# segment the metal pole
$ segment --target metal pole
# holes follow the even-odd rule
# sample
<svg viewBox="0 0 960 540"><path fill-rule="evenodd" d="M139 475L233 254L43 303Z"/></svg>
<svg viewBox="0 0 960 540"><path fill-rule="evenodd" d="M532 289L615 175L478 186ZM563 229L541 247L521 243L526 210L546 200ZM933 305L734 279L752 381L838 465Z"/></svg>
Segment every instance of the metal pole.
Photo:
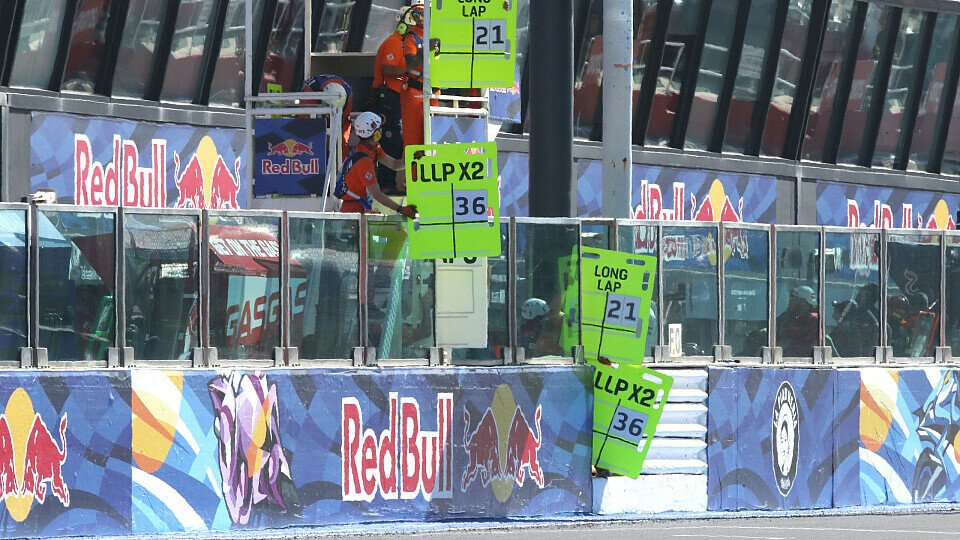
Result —
<svg viewBox="0 0 960 540"><path fill-rule="evenodd" d="M424 144L432 144L431 116L430 111L430 97L432 94L432 89L430 81L430 64L432 54L430 44L430 17L432 5L432 0L426 0L424 12L424 43L422 73L423 83Z"/></svg>
<svg viewBox="0 0 960 540"><path fill-rule="evenodd" d="M248 150L246 164L246 182L244 188L247 192L248 201L253 200L253 169L251 165L253 161L253 122L252 118L253 106L248 98L256 94L254 90L254 83L259 87L258 82L253 80L253 59L254 49L253 24L253 0L246 0L245 5L244 54L245 58L244 79L244 90L245 128L246 132L245 143ZM264 20L264 24L269 23ZM304 39L309 39L306 35Z"/></svg>
<svg viewBox="0 0 960 540"><path fill-rule="evenodd" d="M572 142L573 134L573 0L530 0L530 23L529 57L537 60L530 63L529 89L531 122L529 156L529 215L536 217L572 217L576 211L576 179L573 174Z"/></svg>
<svg viewBox="0 0 960 540"><path fill-rule="evenodd" d="M631 155L632 85L633 21L632 0L603 0L603 53L602 118L603 163L602 168L602 213L604 217L625 218L632 217L632 159Z"/></svg>

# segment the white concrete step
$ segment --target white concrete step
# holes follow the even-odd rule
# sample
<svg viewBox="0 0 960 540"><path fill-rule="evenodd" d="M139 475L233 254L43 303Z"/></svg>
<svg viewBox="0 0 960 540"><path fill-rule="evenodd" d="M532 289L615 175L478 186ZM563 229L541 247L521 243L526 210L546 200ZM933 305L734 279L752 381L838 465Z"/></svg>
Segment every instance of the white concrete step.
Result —
<svg viewBox="0 0 960 540"><path fill-rule="evenodd" d="M675 474L699 474L706 475L707 471L707 465L705 461L693 459L685 460L665 459L667 460L651 459L649 457L643 463L642 475Z"/></svg>
<svg viewBox="0 0 960 540"><path fill-rule="evenodd" d="M707 398L707 394L706 390L681 388L672 388L668 396L668 403L704 403Z"/></svg>
<svg viewBox="0 0 960 540"><path fill-rule="evenodd" d="M687 460L706 461L706 442L700 439L668 438L655 438L651 443L650 448L647 455L647 459L662 460L686 461Z"/></svg>
<svg viewBox="0 0 960 540"><path fill-rule="evenodd" d="M668 475L642 475L636 479L623 477L597 478L593 479L593 511L598 514L634 513L678 511L703 512L707 510L707 476L698 474L672 474Z"/></svg>
<svg viewBox="0 0 960 540"><path fill-rule="evenodd" d="M702 403L668 403L665 406L660 419L660 424L697 424L706 427L708 410L706 405Z"/></svg>
<svg viewBox="0 0 960 540"><path fill-rule="evenodd" d="M647 367L670 376L674 378L673 389L694 389L706 391L708 384L708 373L706 369L669 369L656 365L648 364Z"/></svg>
<svg viewBox="0 0 960 540"><path fill-rule="evenodd" d="M707 429L704 425L696 423L664 423L662 419L656 430L655 440L664 437L683 438L705 440Z"/></svg>

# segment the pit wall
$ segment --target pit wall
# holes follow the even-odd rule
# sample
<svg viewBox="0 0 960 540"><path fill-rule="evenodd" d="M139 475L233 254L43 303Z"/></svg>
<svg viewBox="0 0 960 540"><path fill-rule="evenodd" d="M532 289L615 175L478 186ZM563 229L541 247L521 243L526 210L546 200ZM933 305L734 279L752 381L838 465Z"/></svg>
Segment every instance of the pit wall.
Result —
<svg viewBox="0 0 960 540"><path fill-rule="evenodd" d="M908 368L816 369L709 368L708 446L708 510L768 510L830 508L937 502L960 503L960 471L957 445L960 422L960 369L937 367ZM791 409L797 410L796 423Z"/></svg>
<svg viewBox="0 0 960 540"><path fill-rule="evenodd" d="M9 371L0 373L0 523L3 537L46 537L266 528L375 521L529 517L591 511L592 369L566 366L481 369L345 369L193 370Z"/></svg>

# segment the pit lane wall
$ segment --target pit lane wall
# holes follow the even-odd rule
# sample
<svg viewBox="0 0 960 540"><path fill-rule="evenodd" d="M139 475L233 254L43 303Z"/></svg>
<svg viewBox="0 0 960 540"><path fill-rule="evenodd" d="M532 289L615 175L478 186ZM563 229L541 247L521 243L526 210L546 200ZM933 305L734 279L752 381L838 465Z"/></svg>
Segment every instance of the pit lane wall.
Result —
<svg viewBox="0 0 960 540"><path fill-rule="evenodd" d="M592 396L590 367L526 367L519 368L367 369L167 370L4 371L0 373L0 530L2 537L42 537L119 535L173 531L216 531L378 521L527 517L591 511L591 455Z"/></svg>
<svg viewBox="0 0 960 540"><path fill-rule="evenodd" d="M839 369L710 368L708 419L708 510L783 510L907 504L931 502L960 503L960 454L960 370L954 367L926 367Z"/></svg>

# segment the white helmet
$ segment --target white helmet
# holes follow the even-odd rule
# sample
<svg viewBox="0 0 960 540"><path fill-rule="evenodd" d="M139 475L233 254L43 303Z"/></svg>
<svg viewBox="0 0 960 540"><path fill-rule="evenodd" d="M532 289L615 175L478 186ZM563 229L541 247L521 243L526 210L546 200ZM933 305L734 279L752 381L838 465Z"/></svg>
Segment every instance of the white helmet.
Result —
<svg viewBox="0 0 960 540"><path fill-rule="evenodd" d="M346 104L348 97L348 93L345 87L338 83L330 83L324 90L337 96L331 100L333 104L342 109Z"/></svg>
<svg viewBox="0 0 960 540"><path fill-rule="evenodd" d="M526 320L532 320L546 315L549 311L549 306L544 300L537 298L530 298L525 301L521 307L521 317Z"/></svg>
<svg viewBox="0 0 960 540"><path fill-rule="evenodd" d="M376 130L380 128L382 124L382 120L380 116L372 112L367 111L362 113L354 120L353 124L357 135L362 138L369 138L373 136Z"/></svg>
<svg viewBox="0 0 960 540"><path fill-rule="evenodd" d="M402 6L398 11L396 15L396 22L400 22L404 20L407 13L410 9L410 7L408 6Z"/></svg>

